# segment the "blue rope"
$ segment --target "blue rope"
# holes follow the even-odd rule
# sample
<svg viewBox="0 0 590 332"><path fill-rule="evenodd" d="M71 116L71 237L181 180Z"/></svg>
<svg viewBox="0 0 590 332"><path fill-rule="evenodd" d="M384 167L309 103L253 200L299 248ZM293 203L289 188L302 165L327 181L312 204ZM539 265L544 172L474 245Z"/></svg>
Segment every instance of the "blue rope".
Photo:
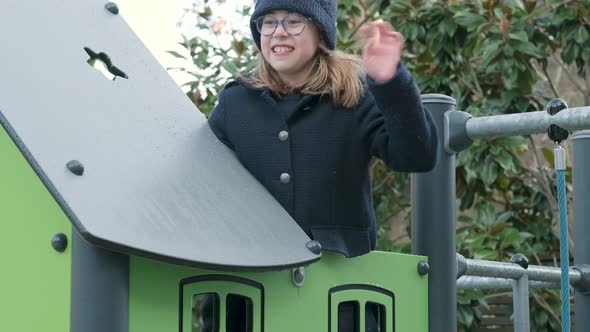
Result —
<svg viewBox="0 0 590 332"><path fill-rule="evenodd" d="M567 217L566 189L565 184L565 170L561 170L557 169L557 188L559 213L560 231L560 254L561 276L561 296L562 332L570 332L570 317L569 266L568 226Z"/></svg>

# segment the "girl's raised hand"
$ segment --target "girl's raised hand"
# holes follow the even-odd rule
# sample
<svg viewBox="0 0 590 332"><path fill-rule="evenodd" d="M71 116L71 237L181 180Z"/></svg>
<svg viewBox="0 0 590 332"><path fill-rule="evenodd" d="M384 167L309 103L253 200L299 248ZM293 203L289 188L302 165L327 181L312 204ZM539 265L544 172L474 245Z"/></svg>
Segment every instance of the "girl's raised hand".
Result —
<svg viewBox="0 0 590 332"><path fill-rule="evenodd" d="M391 79L396 73L400 61L404 43L404 38L401 33L394 31L393 27L387 22L379 20L365 25L359 30L365 39L362 58L368 76L377 82L382 83Z"/></svg>

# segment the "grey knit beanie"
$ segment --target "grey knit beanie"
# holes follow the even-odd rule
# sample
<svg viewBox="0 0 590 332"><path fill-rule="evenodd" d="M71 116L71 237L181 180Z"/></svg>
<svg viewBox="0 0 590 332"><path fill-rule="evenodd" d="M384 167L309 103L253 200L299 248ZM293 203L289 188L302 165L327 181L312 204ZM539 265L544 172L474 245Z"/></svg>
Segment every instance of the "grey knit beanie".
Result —
<svg viewBox="0 0 590 332"><path fill-rule="evenodd" d="M256 20L260 17L270 12L277 10L285 10L291 12L296 12L304 16L312 18L318 27L326 45L331 50L335 49L337 36L336 28L337 0L257 0L255 6L255 10L251 18L250 27L256 45L260 49L260 40L261 36L256 27Z"/></svg>

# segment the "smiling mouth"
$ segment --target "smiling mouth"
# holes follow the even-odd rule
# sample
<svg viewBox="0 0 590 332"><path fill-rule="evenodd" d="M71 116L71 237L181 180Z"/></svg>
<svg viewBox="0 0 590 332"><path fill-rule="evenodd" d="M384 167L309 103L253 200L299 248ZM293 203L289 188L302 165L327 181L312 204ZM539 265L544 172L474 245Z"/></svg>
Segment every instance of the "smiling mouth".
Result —
<svg viewBox="0 0 590 332"><path fill-rule="evenodd" d="M285 46L276 46L272 48L273 53L278 54L284 54L293 52L294 48L293 47Z"/></svg>

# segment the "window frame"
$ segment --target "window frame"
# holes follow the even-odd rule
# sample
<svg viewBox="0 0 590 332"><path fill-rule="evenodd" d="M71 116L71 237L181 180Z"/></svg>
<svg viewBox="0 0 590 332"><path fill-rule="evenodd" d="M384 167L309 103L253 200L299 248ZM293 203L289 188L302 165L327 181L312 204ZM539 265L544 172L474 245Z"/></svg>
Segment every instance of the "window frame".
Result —
<svg viewBox="0 0 590 332"><path fill-rule="evenodd" d="M395 332L395 297L394 293L386 289L380 288L375 286L359 284L350 284L330 288L328 296L328 332L338 332L338 305L343 302L359 302L359 308L358 317L359 327L361 332L365 330L366 304L369 302L384 306L386 315L385 320L386 332Z"/></svg>
<svg viewBox="0 0 590 332"><path fill-rule="evenodd" d="M264 287L259 283L249 279L227 275L205 275L186 278L181 280L179 286L179 332L192 332L192 301L193 295L212 293L216 293L219 297L219 331L226 331L226 311L221 309L227 306L226 301L229 294L239 295L249 298L252 303L252 332L264 332Z"/></svg>

